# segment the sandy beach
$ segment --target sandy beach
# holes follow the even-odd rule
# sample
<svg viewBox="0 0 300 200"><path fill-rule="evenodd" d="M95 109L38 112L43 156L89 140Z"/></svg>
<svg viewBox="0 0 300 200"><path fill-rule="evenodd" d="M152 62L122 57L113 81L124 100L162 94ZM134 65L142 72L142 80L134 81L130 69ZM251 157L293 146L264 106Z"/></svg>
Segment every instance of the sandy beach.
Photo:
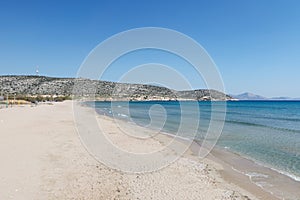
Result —
<svg viewBox="0 0 300 200"><path fill-rule="evenodd" d="M247 177L234 172L224 161L218 161L217 153L202 160L194 156L193 149L197 148L196 144L174 163L160 170L149 173L138 174L124 173L110 168L94 159L83 146L78 136L74 122L71 101L61 103L47 104L41 104L36 107L22 106L5 109L0 109L0 125L1 129L0 152L1 163L0 168L0 199L206 199L277 199L249 181ZM148 139L144 143L130 139L127 135L123 135L113 123L113 119L103 116L98 116L99 121L104 129L109 130L108 136L117 144L128 150L133 150L149 151L160 146L169 136L160 136L161 141ZM128 127L140 131L139 127L128 125Z"/></svg>

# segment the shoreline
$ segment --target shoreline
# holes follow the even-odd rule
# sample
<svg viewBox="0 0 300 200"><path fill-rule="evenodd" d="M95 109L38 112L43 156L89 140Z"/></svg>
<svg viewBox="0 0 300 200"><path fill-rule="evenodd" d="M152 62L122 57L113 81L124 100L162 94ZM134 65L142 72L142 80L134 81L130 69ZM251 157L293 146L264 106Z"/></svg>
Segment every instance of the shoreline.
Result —
<svg viewBox="0 0 300 200"><path fill-rule="evenodd" d="M262 196L266 200L268 196L273 197L270 199L297 199L300 193L298 188L300 187L300 182L299 182L284 174L282 174L275 170L266 166L260 164L250 159L231 151L217 147L213 149L209 158L217 162L221 162L225 169L221 173L222 177L226 180L234 183L240 186L240 187L244 187L258 196ZM241 182L241 176L247 179L249 183ZM256 186L254 188L250 186L251 184Z"/></svg>
<svg viewBox="0 0 300 200"><path fill-rule="evenodd" d="M273 168L257 162L250 158L244 156L238 153L217 145L212 149L212 150L206 157L215 162L222 165L224 169L219 171L223 178L227 181L235 184L244 189L245 189L261 199L294 199L300 196L300 192L297 190L300 186L300 182L287 174ZM197 149L199 150L201 141L193 140L193 144L190 149L196 157L197 155ZM169 137L175 138L175 136L171 133L163 132L159 133ZM176 139L180 140L184 142L190 138L178 137L177 135ZM270 176L277 180L260 180L263 179L268 179ZM245 166L239 167L237 163L244 163ZM97 112L96 113L100 116L110 117L111 116L106 116ZM278 191L278 188L284 188L284 191ZM241 180L246 181L246 182L239 181ZM123 120L121 119L114 119L117 120ZM256 170L257 172L252 172Z"/></svg>

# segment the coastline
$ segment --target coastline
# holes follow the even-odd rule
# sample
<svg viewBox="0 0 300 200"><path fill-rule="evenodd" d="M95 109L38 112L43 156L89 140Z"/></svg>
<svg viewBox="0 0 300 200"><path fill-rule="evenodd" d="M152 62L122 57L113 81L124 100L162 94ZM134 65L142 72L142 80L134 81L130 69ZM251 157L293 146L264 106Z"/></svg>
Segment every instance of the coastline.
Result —
<svg viewBox="0 0 300 200"><path fill-rule="evenodd" d="M225 168L219 171L221 175L227 182L232 183L250 192L260 199L296 199L300 194L298 189L300 186L300 182L296 179L285 173L277 170L269 166L257 162L252 159L232 151L216 145L211 153L206 157L212 161L222 165ZM190 148L193 156L197 156L201 145L201 141L194 141ZM165 132L159 132L168 137L174 138L174 134ZM182 142L186 142L187 138L182 138L177 136L176 139ZM104 116L98 113L97 114L103 117Z"/></svg>
<svg viewBox="0 0 300 200"><path fill-rule="evenodd" d="M233 188L236 189L236 192L245 191L249 192L254 195L251 199L256 199L258 196L258 199L271 200L281 199L274 196L268 192L259 187L252 182L251 182L249 178L242 174L236 172L226 163L221 159L219 159L223 156L215 156L211 154L216 152L224 154L223 149L218 148L217 151L215 148L205 159L199 159L197 156L200 146L197 142L193 141L191 146L189 147L187 151L183 156L188 157L193 160L199 162L203 162L213 167L221 177L220 178L224 180L228 183L234 185ZM165 132L160 132L159 135L160 141L167 141L175 138L173 134ZM112 120L112 117L105 116L102 114L96 113L97 117L103 120ZM176 140L181 143L186 143L190 139L180 137L176 137ZM236 154L231 153L235 158L246 159ZM113 119L119 123L127 123L120 119ZM148 128L140 127L150 131L155 131ZM138 126L137 124L132 126ZM131 124L128 125L131 126ZM229 152L228 151L227 156Z"/></svg>
<svg viewBox="0 0 300 200"><path fill-rule="evenodd" d="M72 101L61 102L50 105L38 105L37 107L23 106L0 110L1 137L0 154L3 161L0 172L0 190L1 198L8 199L115 199L173 199L277 199L251 182L247 176L234 172L226 161L219 159L224 157L223 151L216 149L208 157L201 160L195 155L197 151L197 144L193 143L191 147L185 154L172 164L158 171L145 174L127 174L111 169L95 160L86 150L81 143L77 134L72 112ZM161 141L149 141L144 143L132 141L125 137L119 137L115 131L111 136L120 144L129 149L135 145L142 150L151 150L160 146L162 142L170 140L171 135L157 134ZM112 123L112 119L106 116L97 115L98 119L110 130L117 130ZM134 125L127 123L126 127L138 131L142 130ZM184 142L183 139L177 142ZM83 109L91 110L87 107ZM229 158L233 158L229 153Z"/></svg>
<svg viewBox="0 0 300 200"><path fill-rule="evenodd" d="M178 160L182 159L188 159L194 163L206 166L206 170L203 171L207 175L213 176L213 183L217 183L217 187L222 190L227 191L224 193L230 194L226 199L255 199L276 200L277 198L267 193L260 188L250 182L249 180L243 179L247 181L251 184L253 188L249 191L247 187L243 187L232 180L231 175L228 178L228 180L223 177L221 173L224 169L223 163L214 158L215 157L207 156L206 158L202 159L196 156L196 152L195 149L199 149L199 145L193 141L192 144L180 158L170 165L171 166L178 162ZM106 124L107 120L110 123L115 123L112 121L117 121L123 125L128 126L127 128L132 129L137 129L147 134L151 134L154 130L147 128L142 127L128 123L120 119L114 119L110 117L96 113L95 113L98 119L99 124L104 122ZM160 132L155 136L155 140L159 141L159 143L165 145L171 140L175 139L178 144L188 142L189 139L185 138L177 137L175 138L172 134L164 132ZM211 194L207 193L208 196L203 196L204 199L215 199L217 198L212 198ZM87 108L92 112L95 112L91 108ZM170 166L167 166L160 170L164 170ZM109 138L112 139L112 143L114 143L114 138ZM239 173L238 178L242 177ZM191 199L186 197L184 198Z"/></svg>
<svg viewBox="0 0 300 200"><path fill-rule="evenodd" d="M224 166L224 170L220 171L223 178L227 181L234 183L243 188L247 188L248 191L254 194L258 197L262 199L297 199L300 193L298 188L300 187L300 182L297 181L288 176L277 171L272 168L268 167L256 162L251 159L244 157L234 152L229 151L225 149L221 149L216 146L208 157L216 162L220 163Z"/></svg>

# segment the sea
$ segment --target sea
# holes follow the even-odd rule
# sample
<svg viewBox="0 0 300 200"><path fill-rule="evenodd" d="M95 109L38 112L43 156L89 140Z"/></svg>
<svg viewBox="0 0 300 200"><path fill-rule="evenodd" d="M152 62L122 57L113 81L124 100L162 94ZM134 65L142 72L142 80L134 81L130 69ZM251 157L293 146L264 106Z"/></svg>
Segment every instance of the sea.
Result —
<svg viewBox="0 0 300 200"><path fill-rule="evenodd" d="M199 125L194 135L195 127L188 124L184 126L185 138L197 141L201 141L205 139L208 133L209 126L212 122L213 113L218 113L218 116L224 116L224 125L219 138L218 138L216 146L237 154L258 164L269 168L292 179L298 183L300 180L300 101L231 101L225 102L211 101L201 101L197 102L185 101L159 101L103 102L85 102L91 106L95 106L96 110L99 114L113 117L133 123L137 125L160 130L170 134L177 134L181 123L195 123L195 119ZM250 172L246 172L252 178L263 178L269 175ZM223 120L223 118L213 119L216 120ZM155 118L159 119L155 124ZM162 121L163 119L165 123L158 123ZM261 180L259 184L263 183ZM190 115L185 113L191 113Z"/></svg>

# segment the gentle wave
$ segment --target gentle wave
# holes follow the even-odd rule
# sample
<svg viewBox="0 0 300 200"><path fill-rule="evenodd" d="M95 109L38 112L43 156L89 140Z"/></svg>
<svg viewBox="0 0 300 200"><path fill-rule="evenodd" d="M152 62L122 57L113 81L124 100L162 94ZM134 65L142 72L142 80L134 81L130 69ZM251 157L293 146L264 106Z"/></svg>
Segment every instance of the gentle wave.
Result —
<svg viewBox="0 0 300 200"><path fill-rule="evenodd" d="M300 177L285 171L279 170L271 167L269 168L279 173L289 177L294 180L298 182L300 182Z"/></svg>
<svg viewBox="0 0 300 200"><path fill-rule="evenodd" d="M117 113L117 116L123 117L127 118L129 116L121 113Z"/></svg>
<svg viewBox="0 0 300 200"><path fill-rule="evenodd" d="M251 114L244 112L228 111L227 109L226 114L227 115L233 115L231 114L241 116L241 115L246 116L250 116L253 118L270 119L275 120L287 121L300 122L300 118L279 117L266 116L258 115L260 114L255 114L251 113ZM201 110L199 111L206 114L211 113L225 113L222 111L217 111L205 110Z"/></svg>
<svg viewBox="0 0 300 200"><path fill-rule="evenodd" d="M292 129L279 127L266 125L262 124L254 123L242 121L231 120L225 119L225 123L229 123L243 125L257 127L268 128L276 130L291 132L296 133L300 133L300 130L296 129ZM200 121L203 120L210 120L212 119L208 117L204 117L202 116L200 120ZM214 119L214 121L220 121L222 122L223 120Z"/></svg>
<svg viewBox="0 0 300 200"><path fill-rule="evenodd" d="M289 172L277 169L269 165L270 164L263 163L255 159L245 155L242 155L238 153L238 155L242 157L252 161L256 164L272 170L276 172L286 176L294 180L295 181L300 182L300 177L294 174L290 173ZM268 178L268 175L262 174L263 173L249 172L245 173L239 170L232 167L233 170L245 175L249 177L252 182L252 180L251 178L257 177L264 178Z"/></svg>
<svg viewBox="0 0 300 200"><path fill-rule="evenodd" d="M265 174L254 172L249 172L244 174L246 175L252 179L253 178L268 178L269 176Z"/></svg>
<svg viewBox="0 0 300 200"><path fill-rule="evenodd" d="M296 133L300 133L300 130L295 129L291 129L278 127L271 126L260 124L247 122L239 121L230 120L226 120L226 122L237 124L251 126L257 127L261 127L273 129L282 131L286 131Z"/></svg>

